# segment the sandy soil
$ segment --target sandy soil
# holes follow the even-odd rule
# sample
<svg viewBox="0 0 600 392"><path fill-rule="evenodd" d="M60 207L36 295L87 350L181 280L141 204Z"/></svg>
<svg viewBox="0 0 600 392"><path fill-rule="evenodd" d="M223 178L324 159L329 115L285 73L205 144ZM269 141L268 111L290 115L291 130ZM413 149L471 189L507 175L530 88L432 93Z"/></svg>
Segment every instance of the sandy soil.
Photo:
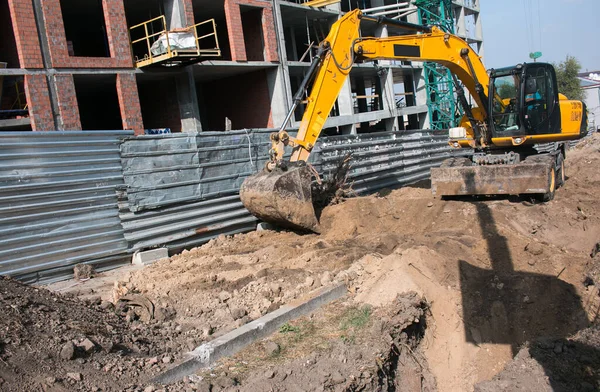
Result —
<svg viewBox="0 0 600 392"><path fill-rule="evenodd" d="M600 303L598 290L600 255L590 256L600 238L600 218L596 196L600 183L600 137L596 136L571 150L566 162L568 181L556 193L556 200L543 204L516 198L487 198L444 201L433 198L427 185L382 191L376 195L351 199L325 209L321 217L321 234L300 235L292 232L263 231L215 239L205 245L120 277L112 291L90 293L84 283L68 291L86 296L101 295L103 300L129 298L135 306L120 312L122 322L168 331L163 347L171 349L173 361L181 361L186 351L267 313L311 290L334 281L346 282L351 292L346 306L370 306L374 309L389 309L400 294L416 291L429 305L426 330L414 349L421 356L440 391L469 391L500 374L518 353L529 347L529 354L519 354L538 364L539 374L530 372L522 383L504 390L525 389L533 382L557 385L547 362L530 350L540 338L566 342L593 336L584 331L598 318ZM211 383L196 377L178 386L184 388L242 389L266 378L266 370L257 368L253 374L236 375L233 382ZM308 348L292 357L279 356L280 365L301 373L311 370L298 364L315 353ZM587 374L593 375L578 378L579 386L599 388L596 363ZM325 390L338 390L348 383L322 386ZM132 382L145 383L146 375L141 372ZM295 390L285 384L277 384L277 390ZM149 316L148 307L147 300L156 311ZM574 356L574 366L585 366Z"/></svg>

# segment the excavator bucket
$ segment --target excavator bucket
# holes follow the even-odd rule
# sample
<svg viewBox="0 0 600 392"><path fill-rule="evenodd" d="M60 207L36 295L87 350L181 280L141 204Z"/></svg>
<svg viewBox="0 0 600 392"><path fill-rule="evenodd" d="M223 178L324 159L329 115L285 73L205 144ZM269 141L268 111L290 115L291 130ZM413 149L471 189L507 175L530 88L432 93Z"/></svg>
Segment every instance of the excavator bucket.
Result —
<svg viewBox="0 0 600 392"><path fill-rule="evenodd" d="M264 170L255 175L248 177L243 183L240 190L240 198L245 207L255 216L262 220L279 226L296 230L305 230L320 233L320 228L313 205L311 192L312 172L303 162L291 163L285 169L277 168L272 171Z"/></svg>
<svg viewBox="0 0 600 392"><path fill-rule="evenodd" d="M530 164L522 163L513 165L481 166L443 167L431 169L431 181L432 191L435 196L484 195L494 195L503 194L507 195L530 194L546 194L550 188L549 178L551 168L549 164L538 163Z"/></svg>

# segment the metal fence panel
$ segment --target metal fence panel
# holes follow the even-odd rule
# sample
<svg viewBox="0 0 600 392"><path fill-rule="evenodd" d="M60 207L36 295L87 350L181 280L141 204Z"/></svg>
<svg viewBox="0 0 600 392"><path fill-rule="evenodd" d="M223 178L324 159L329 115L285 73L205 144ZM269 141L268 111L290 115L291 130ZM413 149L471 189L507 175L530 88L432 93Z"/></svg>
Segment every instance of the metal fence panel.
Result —
<svg viewBox="0 0 600 392"><path fill-rule="evenodd" d="M241 204L238 194L240 185L247 176L262 169L267 159L269 146L268 130L241 130L243 131L201 133L197 135L167 135L147 136L126 140L122 147L123 166L126 185L119 194L120 214L131 252L158 246L165 246L172 250L201 244L221 234L233 234L255 229L257 220ZM349 152L353 153L353 167L350 176L358 193L367 193L378 189L412 183L429 177L429 168L437 166L452 153L447 143L447 132L424 130L327 137L321 138L311 157L311 162L319 172L325 175L334 169L339 159ZM148 175L155 171L175 174L167 179ZM163 156L168 156L162 163L153 164ZM197 150L192 150L195 143Z"/></svg>
<svg viewBox="0 0 600 392"><path fill-rule="evenodd" d="M236 193L244 178L252 173L266 161L268 153L268 130L256 131L210 132L195 134L154 135L137 137L126 140L121 147L124 175L130 211L136 212L189 202L194 202Z"/></svg>
<svg viewBox="0 0 600 392"><path fill-rule="evenodd" d="M16 276L29 281L58 279L72 273L72 265L83 262L102 265L126 261L127 247L119 217L115 188L123 183L119 149L120 140L133 133L124 131L106 132L6 132L0 133L0 274Z"/></svg>
<svg viewBox="0 0 600 392"><path fill-rule="evenodd" d="M360 194L372 192L387 187L396 187L412 183L429 178L430 174L430 168L439 166L444 159L456 155L456 151L449 148L447 131L416 130L412 131L387 132L359 135L353 135L335 136L322 139L313 152L311 159L318 171L326 176L335 168L337 163L348 153L352 154L352 169L349 176L353 183L353 189ZM471 151L460 151L459 153L468 155Z"/></svg>
<svg viewBox="0 0 600 392"><path fill-rule="evenodd" d="M240 185L247 176L259 170L267 161L270 130L244 130L228 132L206 132L193 135L164 135L136 137L124 141L121 150L126 186L119 192L120 214L126 237L132 251L161 246L174 250L203 243L221 234L233 234L255 229L257 221L243 206L238 195ZM167 173L168 179L160 178Z"/></svg>

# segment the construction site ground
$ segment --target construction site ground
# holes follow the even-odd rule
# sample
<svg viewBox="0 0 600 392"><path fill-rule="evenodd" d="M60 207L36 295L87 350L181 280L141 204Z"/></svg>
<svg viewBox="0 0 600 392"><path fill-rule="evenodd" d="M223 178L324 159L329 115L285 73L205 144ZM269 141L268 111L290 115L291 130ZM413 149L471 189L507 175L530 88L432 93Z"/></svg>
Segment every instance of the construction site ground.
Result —
<svg viewBox="0 0 600 392"><path fill-rule="evenodd" d="M468 198L447 201L434 198L427 184L383 191L371 196L351 198L323 210L321 235L268 230L217 238L202 246L145 267L101 273L85 281L73 281L49 286L52 291L26 286L7 279L0 280L0 308L7 317L0 318L0 390L119 390L142 391L166 390L387 391L515 391L600 391L600 340L599 319L600 256L595 250L600 238L600 137L596 135L569 151L566 163L568 179L553 201L542 204L518 197ZM169 387L151 383L152 378L186 359L187 352L320 287L337 282L347 283L349 295L305 317L285 324L275 334Z"/></svg>

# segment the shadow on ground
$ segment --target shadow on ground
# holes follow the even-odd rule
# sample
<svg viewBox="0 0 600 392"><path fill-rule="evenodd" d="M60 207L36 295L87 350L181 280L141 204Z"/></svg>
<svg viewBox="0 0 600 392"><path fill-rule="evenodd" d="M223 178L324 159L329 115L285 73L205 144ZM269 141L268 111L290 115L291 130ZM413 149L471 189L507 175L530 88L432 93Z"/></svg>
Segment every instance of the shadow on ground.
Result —
<svg viewBox="0 0 600 392"><path fill-rule="evenodd" d="M526 342L530 342L530 347L525 356L529 355L541 365L549 381L544 380L545 389L535 385L518 385L526 390L548 390L548 381L553 391L599 390L600 344L589 345L567 339L590 324L574 286L554 276L515 271L512 256L506 238L500 234L489 207L483 202L475 202L481 229L485 237L492 269L482 269L471 265L463 260L459 260L459 266L466 340L472 343L510 344L515 356ZM539 383L530 376L523 378L523 384Z"/></svg>

